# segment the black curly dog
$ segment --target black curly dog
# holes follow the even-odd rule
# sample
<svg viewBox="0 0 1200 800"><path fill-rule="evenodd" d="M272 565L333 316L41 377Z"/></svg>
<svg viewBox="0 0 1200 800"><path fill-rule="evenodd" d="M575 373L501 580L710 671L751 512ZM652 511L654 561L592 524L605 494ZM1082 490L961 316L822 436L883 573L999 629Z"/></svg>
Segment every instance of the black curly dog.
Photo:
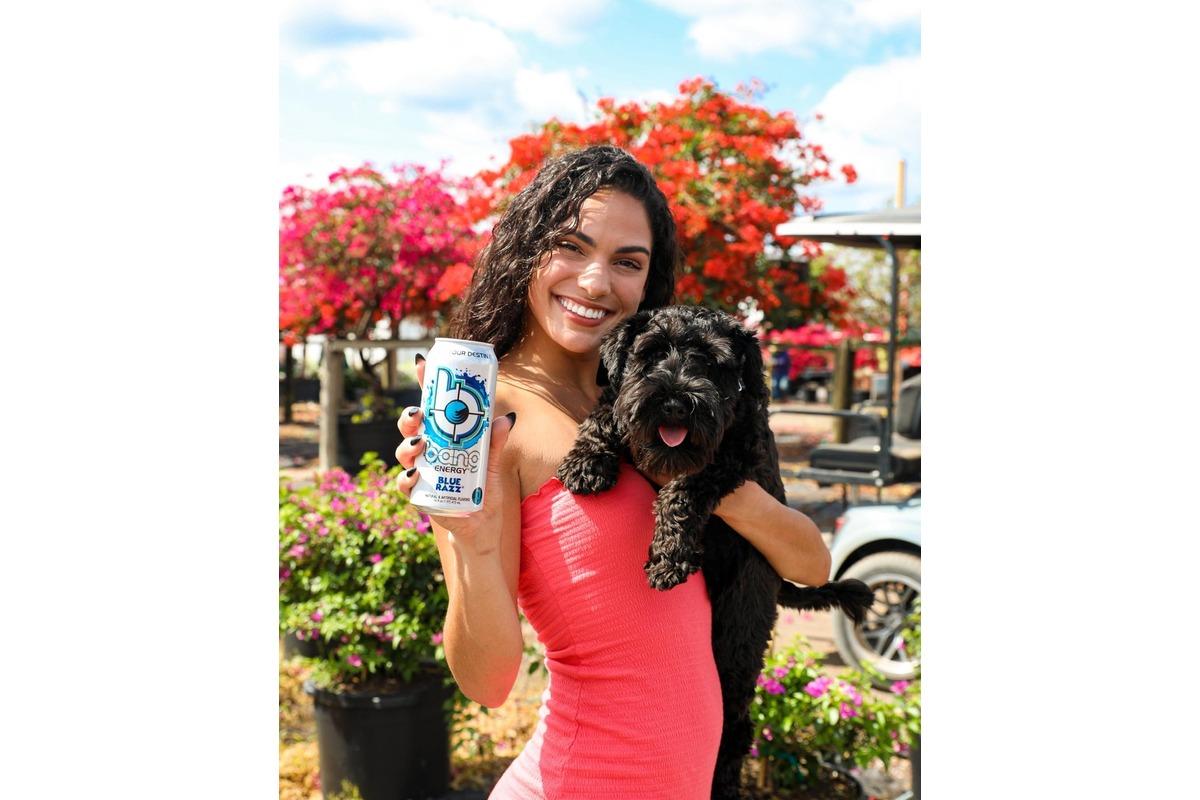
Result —
<svg viewBox="0 0 1200 800"><path fill-rule="evenodd" d="M620 460L626 455L644 473L675 476L660 489L654 507L656 526L645 569L652 587L665 591L683 582L691 573L702 569L712 606L712 645L723 694L724 725L710 796L724 800L741 797L741 767L754 735L749 709L777 615L777 604L796 609L840 608L857 623L873 599L863 582L847 580L804 589L783 580L748 541L711 513L723 497L751 479L782 502L785 498L775 443L768 425L768 397L758 339L730 316L714 310L689 306L673 306L636 314L608 335L601 346L600 382L605 387L596 409L581 425L577 440L556 474L573 494L604 492L616 483Z"/></svg>

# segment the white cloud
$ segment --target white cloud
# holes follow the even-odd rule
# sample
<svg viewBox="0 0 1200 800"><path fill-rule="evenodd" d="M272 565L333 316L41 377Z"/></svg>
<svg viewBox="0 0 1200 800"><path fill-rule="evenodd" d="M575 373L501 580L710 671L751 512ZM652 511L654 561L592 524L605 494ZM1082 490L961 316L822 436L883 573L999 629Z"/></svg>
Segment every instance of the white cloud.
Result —
<svg viewBox="0 0 1200 800"><path fill-rule="evenodd" d="M437 17L424 20L406 35L371 41L352 42L343 46L314 49L294 54L290 63L299 75L350 88L372 95L439 100L448 98L486 95L510 79L520 61L516 45L501 31L487 23L463 18Z"/></svg>
<svg viewBox="0 0 1200 800"><path fill-rule="evenodd" d="M811 55L816 49L838 47L860 40L863 34L919 21L919 4L911 0L651 0L656 4L693 20L687 34L702 55L719 59L731 59L770 50L780 50L796 55Z"/></svg>
<svg viewBox="0 0 1200 800"><path fill-rule="evenodd" d="M514 81L515 96L523 114L531 122L541 122L557 116L560 120L581 123L586 119L587 108L569 72L564 70L546 73L535 67L518 69Z"/></svg>
<svg viewBox="0 0 1200 800"><path fill-rule="evenodd" d="M580 42L587 29L609 5L610 0L523 0L518 3L503 3L492 0L284 0L281 21L285 32L303 25L317 25L324 21L341 25L350 24L370 29L384 35L402 32L425 26L434 19L480 19L506 31L529 33L544 41L562 43Z"/></svg>
<svg viewBox="0 0 1200 800"><path fill-rule="evenodd" d="M907 178L907 198L910 203L918 196L920 187L921 99L920 61L918 57L905 57L855 69L846 74L814 107L825 119L807 124L803 130L806 138L823 146L836 165L852 163L860 178L853 194L881 199L894 196L897 181L898 161L906 160Z"/></svg>
<svg viewBox="0 0 1200 800"><path fill-rule="evenodd" d="M328 176L339 168L357 166L364 160L360 157L356 158L345 152L332 152L326 154L298 160L282 161L278 164L280 185L296 185L314 188L328 185Z"/></svg>
<svg viewBox="0 0 1200 800"><path fill-rule="evenodd" d="M483 18L509 31L530 33L543 41L558 43L574 43L582 40L589 25L595 21L609 4L609 0L525 0L515 3L504 3L493 0L432 0L435 7L458 13L464 13Z"/></svg>

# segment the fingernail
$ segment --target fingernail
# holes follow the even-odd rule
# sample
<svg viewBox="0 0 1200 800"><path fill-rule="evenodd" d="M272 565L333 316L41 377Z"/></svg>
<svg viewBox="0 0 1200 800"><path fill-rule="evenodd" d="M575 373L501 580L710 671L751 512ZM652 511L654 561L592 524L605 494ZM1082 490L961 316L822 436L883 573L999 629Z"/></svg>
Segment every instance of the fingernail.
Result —
<svg viewBox="0 0 1200 800"><path fill-rule="evenodd" d="M414 363L418 365L424 362L426 357L419 353L415 355Z"/></svg>
<svg viewBox="0 0 1200 800"><path fill-rule="evenodd" d="M414 466L405 472L405 478L411 478L416 472L418 468Z"/></svg>
<svg viewBox="0 0 1200 800"><path fill-rule="evenodd" d="M405 416L409 417L414 416L418 409L417 407L408 407L405 412Z"/></svg>
<svg viewBox="0 0 1200 800"><path fill-rule="evenodd" d="M515 425L517 414L514 410L503 416L509 419L510 423L510 430Z"/></svg>
<svg viewBox="0 0 1200 800"><path fill-rule="evenodd" d="M409 439L407 443L411 446L414 446L421 441L421 436L414 436Z"/></svg>

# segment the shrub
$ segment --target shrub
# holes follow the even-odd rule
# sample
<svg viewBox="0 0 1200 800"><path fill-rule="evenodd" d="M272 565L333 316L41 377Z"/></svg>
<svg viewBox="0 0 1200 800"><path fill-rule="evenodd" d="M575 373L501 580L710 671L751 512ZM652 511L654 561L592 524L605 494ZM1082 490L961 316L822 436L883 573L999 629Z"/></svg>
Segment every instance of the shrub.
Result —
<svg viewBox="0 0 1200 800"><path fill-rule="evenodd" d="M869 766L878 759L886 767L895 756L907 754L913 736L920 733L919 682L895 682L888 693L877 693L872 687L872 677L880 677L873 669L847 671L839 676L821 670L821 655L808 648L807 642L803 640L766 660L750 710L756 733L750 756L757 758L773 785L780 788L805 784L816 780L821 762L844 768Z"/></svg>
<svg viewBox="0 0 1200 800"><path fill-rule="evenodd" d="M393 487L400 467L387 471L373 453L363 459L365 467L355 478L337 468L320 475L316 484L301 488L281 481L279 515L279 602L281 632L318 641L319 655L305 660L315 686L336 691L380 687L395 681L408 681L433 666L446 664L440 638L449 600L428 517L407 503L407 498Z"/></svg>

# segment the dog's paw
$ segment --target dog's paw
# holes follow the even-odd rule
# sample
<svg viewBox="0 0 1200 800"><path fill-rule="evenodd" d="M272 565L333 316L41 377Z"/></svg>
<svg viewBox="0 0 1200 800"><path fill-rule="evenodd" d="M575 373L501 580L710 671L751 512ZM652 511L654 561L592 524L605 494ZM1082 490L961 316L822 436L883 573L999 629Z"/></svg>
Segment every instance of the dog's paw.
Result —
<svg viewBox="0 0 1200 800"><path fill-rule="evenodd" d="M556 474L558 478L567 489L574 494L588 495L606 491L614 486L617 480L619 469L619 462L605 458L585 457L569 454L559 466Z"/></svg>
<svg viewBox="0 0 1200 800"><path fill-rule="evenodd" d="M643 567L648 579L649 585L656 590L665 591L685 582L690 575L700 569L700 564L685 560L679 561L662 556L652 555Z"/></svg>

